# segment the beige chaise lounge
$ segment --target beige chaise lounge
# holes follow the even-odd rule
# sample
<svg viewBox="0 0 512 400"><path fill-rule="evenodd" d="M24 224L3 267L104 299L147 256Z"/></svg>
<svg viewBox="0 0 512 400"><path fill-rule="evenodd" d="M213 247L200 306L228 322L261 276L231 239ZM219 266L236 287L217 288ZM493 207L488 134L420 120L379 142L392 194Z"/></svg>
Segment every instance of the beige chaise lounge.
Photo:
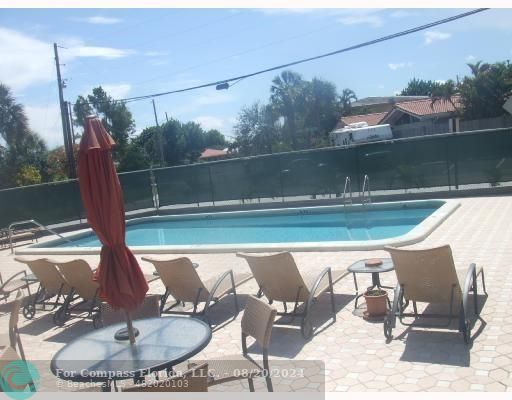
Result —
<svg viewBox="0 0 512 400"><path fill-rule="evenodd" d="M302 318L301 325L301 331L304 338L309 340L313 333L313 327L310 318L311 309L313 304L320 295L326 292L330 292L332 317L336 321L336 316L333 285L349 274L346 270L333 270L329 267L325 268L320 274L310 275L301 275L293 258L289 251L270 255L261 255L237 254L237 256L246 259L253 275L259 286L260 290L259 294L265 295L270 303L274 301L283 302L285 311L277 314L294 317L298 316ZM288 314L286 302L294 303L293 311ZM303 311L298 311L300 302L304 304Z"/></svg>
<svg viewBox="0 0 512 400"><path fill-rule="evenodd" d="M35 316L38 306L42 306L44 310L53 311L57 306L62 306L66 297L70 292L71 288L66 282L64 278L53 262L43 259L30 260L19 257L15 257L16 261L26 264L32 273L39 282L39 286L37 291L23 307L23 314L27 319L31 319Z"/></svg>
<svg viewBox="0 0 512 400"><path fill-rule="evenodd" d="M152 263L155 267L165 287L165 292L162 296L160 309L162 313L169 313L199 315L203 316L209 322L208 314L210 307L222 297L229 294L233 294L236 314L239 312L239 308L236 291L236 287L242 284L252 278L251 274L234 274L232 270L228 270L221 275L203 282L199 276L190 259L186 257L168 260L160 260L142 256L142 260ZM193 305L193 312L181 311L174 311L174 307L178 306L181 302L191 302ZM166 303L169 295L171 295L176 299L175 303L166 308ZM199 303L205 303L202 311L198 312L197 308Z"/></svg>
<svg viewBox="0 0 512 400"><path fill-rule="evenodd" d="M434 248L414 250L385 247L392 257L398 282L395 291L392 309L386 318L384 324L384 334L388 340L392 339L392 331L396 326L397 317L404 325L403 317L426 318L441 318L449 320L442 327L449 327L454 317L459 319L459 330L463 335L465 342L469 343L471 339L471 322L469 318L470 305L469 300L469 293L473 292L473 306L475 314L479 315L478 304L477 277L481 277L483 292L487 295L483 268L477 268L473 262L467 270L456 270L450 246L446 245ZM444 304L450 307L447 314L417 313L417 302ZM413 306L413 313L404 312L411 301ZM439 327L439 325L427 325L430 326ZM428 326L424 324L419 326Z"/></svg>

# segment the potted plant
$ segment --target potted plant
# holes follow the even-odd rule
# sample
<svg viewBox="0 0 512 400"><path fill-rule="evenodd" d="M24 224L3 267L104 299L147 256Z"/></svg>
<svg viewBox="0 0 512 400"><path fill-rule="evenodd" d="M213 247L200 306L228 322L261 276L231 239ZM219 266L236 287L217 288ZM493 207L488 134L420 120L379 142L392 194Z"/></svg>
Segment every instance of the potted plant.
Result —
<svg viewBox="0 0 512 400"><path fill-rule="evenodd" d="M368 317L381 317L387 314L387 306L388 302L387 291L380 289L372 289L368 290L364 293L365 302L366 300L367 309L366 313Z"/></svg>

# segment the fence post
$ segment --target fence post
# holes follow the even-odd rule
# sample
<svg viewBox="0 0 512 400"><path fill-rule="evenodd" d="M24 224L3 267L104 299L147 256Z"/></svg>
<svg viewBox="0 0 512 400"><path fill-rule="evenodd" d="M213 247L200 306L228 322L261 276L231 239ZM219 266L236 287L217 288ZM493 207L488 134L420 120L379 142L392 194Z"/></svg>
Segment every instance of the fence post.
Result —
<svg viewBox="0 0 512 400"><path fill-rule="evenodd" d="M209 181L210 185L211 199L213 206L215 206L214 194L214 190L212 178L211 171L211 167L209 164L208 166Z"/></svg>
<svg viewBox="0 0 512 400"><path fill-rule="evenodd" d="M158 185L154 173L152 163L150 166L150 183L151 189L154 208L156 209L157 215L159 211L159 200Z"/></svg>
<svg viewBox="0 0 512 400"><path fill-rule="evenodd" d="M450 163L450 159L449 142L449 138L446 138L445 144L445 148L446 166L447 170L448 186L450 192L451 190L451 182Z"/></svg>
<svg viewBox="0 0 512 400"><path fill-rule="evenodd" d="M284 193L283 178L282 173L283 169L282 168L281 155L279 154L276 156L278 157L279 165L279 175L281 192L282 202L286 201L285 200L284 197Z"/></svg>

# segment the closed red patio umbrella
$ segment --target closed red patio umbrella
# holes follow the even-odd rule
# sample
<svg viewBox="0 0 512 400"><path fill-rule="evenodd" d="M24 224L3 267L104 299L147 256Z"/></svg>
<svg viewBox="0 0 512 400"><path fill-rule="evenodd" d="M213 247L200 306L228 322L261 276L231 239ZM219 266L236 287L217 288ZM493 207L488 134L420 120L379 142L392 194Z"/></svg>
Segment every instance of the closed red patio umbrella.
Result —
<svg viewBox="0 0 512 400"><path fill-rule="evenodd" d="M100 284L99 296L113 307L117 309L127 310L128 333L133 344L134 340L129 313L142 303L148 289L148 285L137 261L130 249L125 244L125 215L123 194L113 161L111 151L115 143L98 118L94 117L87 117L84 131L80 144L78 166L78 176L81 196L89 224L96 234L101 242L102 246L99 265L95 274L95 280Z"/></svg>

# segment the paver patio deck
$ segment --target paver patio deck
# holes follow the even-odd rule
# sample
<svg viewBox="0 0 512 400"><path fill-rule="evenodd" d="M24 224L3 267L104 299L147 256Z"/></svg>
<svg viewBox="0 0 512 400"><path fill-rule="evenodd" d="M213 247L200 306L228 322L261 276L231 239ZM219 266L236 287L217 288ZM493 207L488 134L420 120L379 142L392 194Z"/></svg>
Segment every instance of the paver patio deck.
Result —
<svg viewBox="0 0 512 400"><path fill-rule="evenodd" d="M474 344L466 346L457 330L410 329L399 324L394 331L395 339L390 343L386 343L381 322L367 322L361 316L361 309L354 311L354 285L350 274L335 286L337 310L337 321L330 326L328 296L321 298L315 309L316 322L325 324L309 343L303 339L297 326L276 326L273 331L270 352L270 359L320 360L325 362L325 390L333 391L512 391L512 309L510 305L512 282L512 197L460 198L461 206L425 240L413 247L424 247L451 244L457 268L466 268L472 261L485 267L488 299L480 298L484 308L473 330ZM31 322L20 316L21 335L27 358L31 360L50 360L54 353L73 337L93 329L90 320L72 319L63 327L53 326L51 315L40 312ZM226 321L226 326L214 331L212 341L197 358L214 358L224 354L240 354L240 314L236 321L229 322L232 310L232 300L228 297L213 309L212 322ZM293 254L301 271L318 271L327 266L346 269L353 262L361 258L386 257L385 251L361 251L357 252L299 252ZM199 263L198 274L206 278L229 268L238 271L249 271L245 261L232 254L190 254L192 261ZM4 277L24 268L14 260L8 249L0 252L0 270ZM313 390L318 387L317 377L306 380L282 381L282 390ZM242 305L246 294L256 294L256 282L252 280L239 288ZM245 382L214 387L213 390L248 390ZM43 371L44 388L55 388L55 380L49 371ZM393 272L380 274L383 285L394 286L396 280ZM158 281L150 284L150 293L162 293L162 285ZM370 283L370 277L359 275L360 288ZM144 272L150 273L153 269L149 263L141 262ZM98 260L98 256L83 256L94 266ZM265 390L263 383L256 380L256 390ZM6 313L8 304L0 306L0 312ZM2 325L8 323L5 315L0 317ZM69 259L69 256L51 256L56 259ZM161 259L165 255L154 255Z"/></svg>

